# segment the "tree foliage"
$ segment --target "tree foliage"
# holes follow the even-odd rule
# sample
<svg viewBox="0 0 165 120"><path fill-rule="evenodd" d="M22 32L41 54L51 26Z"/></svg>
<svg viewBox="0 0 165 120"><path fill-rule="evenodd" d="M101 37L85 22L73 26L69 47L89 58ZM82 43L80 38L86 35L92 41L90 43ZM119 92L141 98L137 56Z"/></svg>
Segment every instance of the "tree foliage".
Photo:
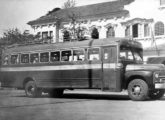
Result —
<svg viewBox="0 0 165 120"><path fill-rule="evenodd" d="M36 35L35 37L34 35L27 33L29 32L25 31L22 33L21 32L18 28L15 28L7 30L3 33L3 37L0 38L0 43L1 45L5 45L20 44L24 44L29 42L33 42L35 39L39 37L39 36Z"/></svg>
<svg viewBox="0 0 165 120"><path fill-rule="evenodd" d="M66 0L68 1L64 2L64 4L62 8L64 9L71 8L76 6L76 1L74 0Z"/></svg>

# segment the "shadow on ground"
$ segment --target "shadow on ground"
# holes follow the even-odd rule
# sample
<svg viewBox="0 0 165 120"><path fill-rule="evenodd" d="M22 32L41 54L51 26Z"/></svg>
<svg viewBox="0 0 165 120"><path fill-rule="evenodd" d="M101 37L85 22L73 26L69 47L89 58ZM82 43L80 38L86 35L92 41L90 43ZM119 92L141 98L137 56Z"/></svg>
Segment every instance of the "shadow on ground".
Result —
<svg viewBox="0 0 165 120"><path fill-rule="evenodd" d="M123 93L119 94L117 93L115 94L116 93L111 94L111 93L106 94L102 93L104 94L98 93L99 94L95 93L83 93L79 92L81 93L75 92L77 93L63 93L65 94L61 97L59 98L62 99L82 99L97 100L130 100L129 96L126 94L121 94ZM22 91L17 92L17 90L13 90L15 91L13 92L14 91L6 93L4 92L1 97L5 95L5 96L10 97L26 97L25 93L26 92ZM44 94L40 97L37 98L51 98L48 94ZM164 97L160 99L157 100L161 101L165 101L165 97ZM150 99L149 99L146 101L155 101Z"/></svg>
<svg viewBox="0 0 165 120"><path fill-rule="evenodd" d="M99 100L129 100L131 99L127 96L129 95L118 95L112 94L114 95L108 94L93 94L79 93L66 93L61 97L59 98L62 99L84 99ZM26 97L26 95L22 94L20 95L16 94L18 95L13 95L10 97ZM40 97L37 98L52 98L47 94L45 94Z"/></svg>
<svg viewBox="0 0 165 120"><path fill-rule="evenodd" d="M77 99L90 99L105 100L129 100L129 99L128 95L115 95L113 94L114 95L107 94L109 95L105 94L107 95L101 94L91 94L79 93L81 94L75 93L77 94L73 93L75 94L71 93L69 94L64 94L62 98Z"/></svg>

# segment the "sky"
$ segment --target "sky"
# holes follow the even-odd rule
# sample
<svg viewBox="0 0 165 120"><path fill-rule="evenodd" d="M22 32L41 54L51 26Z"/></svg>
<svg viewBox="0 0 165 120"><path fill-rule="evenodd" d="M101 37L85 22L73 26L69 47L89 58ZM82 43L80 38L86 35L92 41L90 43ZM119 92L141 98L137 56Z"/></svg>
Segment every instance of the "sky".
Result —
<svg viewBox="0 0 165 120"><path fill-rule="evenodd" d="M64 5L62 4L68 0L0 0L0 37L2 37L4 32L9 29L17 28L21 30L21 31L28 30L32 31L31 27L26 23L32 20L34 20L46 14L46 13L54 8L59 7L61 8ZM85 5L98 3L112 1L114 0L76 0L76 6L80 6Z"/></svg>

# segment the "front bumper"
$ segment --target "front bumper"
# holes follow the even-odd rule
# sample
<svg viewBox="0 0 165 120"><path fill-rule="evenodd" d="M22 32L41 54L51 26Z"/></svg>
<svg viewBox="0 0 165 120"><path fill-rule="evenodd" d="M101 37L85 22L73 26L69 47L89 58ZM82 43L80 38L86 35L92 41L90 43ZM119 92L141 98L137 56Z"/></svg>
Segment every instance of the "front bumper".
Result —
<svg viewBox="0 0 165 120"><path fill-rule="evenodd" d="M155 89L165 89L165 83L155 83Z"/></svg>

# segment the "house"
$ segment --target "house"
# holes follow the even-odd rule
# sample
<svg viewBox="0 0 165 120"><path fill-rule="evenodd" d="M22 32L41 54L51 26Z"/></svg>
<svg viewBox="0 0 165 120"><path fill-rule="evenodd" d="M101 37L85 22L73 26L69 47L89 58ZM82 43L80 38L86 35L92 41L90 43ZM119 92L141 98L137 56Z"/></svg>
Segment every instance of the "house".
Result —
<svg viewBox="0 0 165 120"><path fill-rule="evenodd" d="M69 41L72 40L82 40L90 38L97 38L120 37L127 37L133 40L139 41L143 44L144 50L144 61L150 56L165 55L165 51L162 46L165 42L165 32L164 28L165 20L165 0L116 0L114 1L82 6L66 9L55 9L55 11L45 15L35 20L28 22L29 26L30 24L34 30L34 33L40 35L42 39L50 38L52 43Z"/></svg>
<svg viewBox="0 0 165 120"><path fill-rule="evenodd" d="M118 21L123 20L124 18L129 16L129 11L124 9L124 5L126 5L132 2L134 0L121 0L119 1L108 2L96 4L83 6L66 9L64 9L58 10L50 14L48 14L37 19L32 21L28 22L29 26L30 24L34 30L35 34L40 34L42 38L47 38L45 37L49 36L53 37L53 43L58 42L63 42L63 31L67 29L68 30L73 28L73 27L77 28L80 26L86 30L84 31L86 36L90 36L91 33L94 27L95 28L97 29L99 33L99 38L104 38L108 36L108 35L113 37L115 33L114 30L115 28L117 31L121 31L118 29L122 29L121 25L118 26ZM124 32L123 35L117 35L122 33L116 32L117 37L118 36L124 36ZM73 26L72 21L73 23L73 19L75 19L75 26ZM109 32L106 31L109 30Z"/></svg>

